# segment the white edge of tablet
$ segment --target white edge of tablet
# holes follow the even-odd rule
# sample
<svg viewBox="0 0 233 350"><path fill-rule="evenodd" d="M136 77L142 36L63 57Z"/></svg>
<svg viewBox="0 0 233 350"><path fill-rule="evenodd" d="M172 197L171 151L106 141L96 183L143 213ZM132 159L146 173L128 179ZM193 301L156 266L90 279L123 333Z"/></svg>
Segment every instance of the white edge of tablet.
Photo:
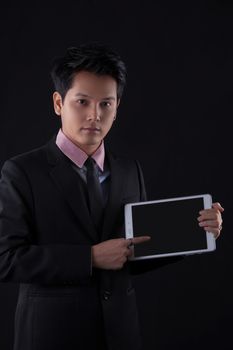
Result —
<svg viewBox="0 0 233 350"><path fill-rule="evenodd" d="M213 234L212 233L207 231L206 233L207 239L207 243L208 251L214 251L216 248L216 239L215 239ZM209 194L205 194L204 196L203 194L204 204L204 208L206 209L210 209L212 206L212 196Z"/></svg>
<svg viewBox="0 0 233 350"><path fill-rule="evenodd" d="M126 239L133 238L133 234L132 211L132 206L154 203L174 201L181 200L199 198L203 198L204 204L204 209L210 209L212 206L212 196L209 194L200 194L202 195L197 195L181 197L177 197L165 199L147 201L134 203L129 203L125 205L124 209L125 219L125 223ZM178 252L174 253L160 254L145 256L135 258L133 253L129 260L142 260L154 258L166 257L173 256L188 255L205 253L213 251L216 249L216 244L215 239L212 233L207 231L206 233L207 241L207 249L188 251ZM134 252L134 247L129 248Z"/></svg>

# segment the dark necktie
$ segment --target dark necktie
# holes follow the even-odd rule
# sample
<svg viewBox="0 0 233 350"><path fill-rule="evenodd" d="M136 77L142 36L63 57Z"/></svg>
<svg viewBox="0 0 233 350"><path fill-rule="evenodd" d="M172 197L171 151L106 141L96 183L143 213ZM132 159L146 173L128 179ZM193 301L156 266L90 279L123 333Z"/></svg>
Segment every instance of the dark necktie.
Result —
<svg viewBox="0 0 233 350"><path fill-rule="evenodd" d="M90 214L93 220L95 226L99 234L101 230L102 226L103 212L103 195L101 185L99 181L97 169L95 166L95 162L93 158L89 157L86 161L85 164L87 171L86 177L87 179L87 188Z"/></svg>

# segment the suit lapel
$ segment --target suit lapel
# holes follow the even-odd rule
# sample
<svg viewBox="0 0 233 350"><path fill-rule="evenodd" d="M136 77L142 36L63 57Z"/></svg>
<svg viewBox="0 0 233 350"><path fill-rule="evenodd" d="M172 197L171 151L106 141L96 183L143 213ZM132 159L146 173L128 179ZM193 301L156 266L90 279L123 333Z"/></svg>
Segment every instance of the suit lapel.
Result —
<svg viewBox="0 0 233 350"><path fill-rule="evenodd" d="M98 236L90 216L88 208L84 190L82 180L72 167L70 162L68 158L64 155L56 145L54 139L47 145L47 150L48 160L51 166L50 174L53 180L56 184L63 196L73 212L79 223L82 225L83 229L93 242L94 243L98 243Z"/></svg>

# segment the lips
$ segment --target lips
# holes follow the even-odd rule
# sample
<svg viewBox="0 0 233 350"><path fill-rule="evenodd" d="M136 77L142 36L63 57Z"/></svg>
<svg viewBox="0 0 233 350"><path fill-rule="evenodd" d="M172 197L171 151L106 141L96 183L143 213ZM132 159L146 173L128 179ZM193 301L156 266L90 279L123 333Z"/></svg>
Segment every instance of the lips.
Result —
<svg viewBox="0 0 233 350"><path fill-rule="evenodd" d="M82 128L82 130L93 131L100 131L100 128L97 128L89 127L87 128Z"/></svg>
<svg viewBox="0 0 233 350"><path fill-rule="evenodd" d="M83 131L92 132L100 132L100 128L96 127L83 127L82 129Z"/></svg>

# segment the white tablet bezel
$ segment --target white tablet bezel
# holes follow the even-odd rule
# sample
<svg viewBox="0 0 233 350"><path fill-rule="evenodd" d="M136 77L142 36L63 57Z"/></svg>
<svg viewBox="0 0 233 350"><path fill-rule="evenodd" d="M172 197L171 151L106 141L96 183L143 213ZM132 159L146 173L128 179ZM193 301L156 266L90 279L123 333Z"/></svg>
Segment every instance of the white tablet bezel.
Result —
<svg viewBox="0 0 233 350"><path fill-rule="evenodd" d="M184 200L190 199L203 198L203 209L208 209L212 207L212 196L209 194L200 194L202 195L197 195L181 197L177 197L143 202L131 203L126 204L124 208L125 220L125 233L126 239L133 238L133 225L132 210L132 206L144 205L154 203L158 203L175 201ZM138 257L134 257L134 247L133 245L129 248L132 249L132 254L129 260L141 260L155 258L183 255L188 255L209 252L216 250L216 245L214 235L210 232L206 231L206 236L207 248L205 249L186 251L182 251L171 253L158 254Z"/></svg>

